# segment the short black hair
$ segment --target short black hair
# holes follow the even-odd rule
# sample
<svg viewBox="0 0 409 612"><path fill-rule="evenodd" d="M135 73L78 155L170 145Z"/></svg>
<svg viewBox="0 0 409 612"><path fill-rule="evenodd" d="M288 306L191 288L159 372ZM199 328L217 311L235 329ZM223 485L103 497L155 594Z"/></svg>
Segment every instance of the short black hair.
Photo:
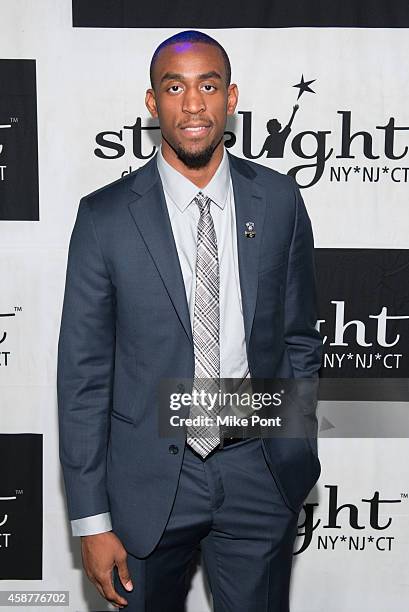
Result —
<svg viewBox="0 0 409 612"><path fill-rule="evenodd" d="M179 43L194 43L198 42L208 44L218 48L222 55L225 67L226 77L226 85L229 86L231 79L231 67L229 58L224 48L220 43L210 36L202 32L195 30L187 30L178 33L164 40L156 49L152 57L150 65L150 81L152 89L154 88L153 83L153 71L158 56L161 50L174 44Z"/></svg>

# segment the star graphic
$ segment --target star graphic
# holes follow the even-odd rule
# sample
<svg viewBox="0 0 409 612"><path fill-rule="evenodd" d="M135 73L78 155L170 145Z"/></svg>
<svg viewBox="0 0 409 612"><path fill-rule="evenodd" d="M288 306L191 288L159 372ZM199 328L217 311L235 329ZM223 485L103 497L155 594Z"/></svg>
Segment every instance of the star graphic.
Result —
<svg viewBox="0 0 409 612"><path fill-rule="evenodd" d="M389 168L385 166L385 167L382 168L383 173L387 173L389 172Z"/></svg>
<svg viewBox="0 0 409 612"><path fill-rule="evenodd" d="M360 171L360 167L359 166L355 166L354 168L354 172L357 173L361 172Z"/></svg>
<svg viewBox="0 0 409 612"><path fill-rule="evenodd" d="M368 538L368 542L373 542L374 541L374 537L373 536L369 536Z"/></svg>
<svg viewBox="0 0 409 612"><path fill-rule="evenodd" d="M316 80L317 79L315 79L308 81L304 81L304 80L303 73L301 79L300 83L292 86L299 89L299 93L297 99L298 100L304 92L306 92L317 93L308 86Z"/></svg>
<svg viewBox="0 0 409 612"><path fill-rule="evenodd" d="M346 541L346 539L347 539L345 535L343 535L340 537L340 541Z"/></svg>
<svg viewBox="0 0 409 612"><path fill-rule="evenodd" d="M377 360L381 359L381 355L382 354L378 353L376 355L375 353L375 357Z"/></svg>
<svg viewBox="0 0 409 612"><path fill-rule="evenodd" d="M351 353L347 354L347 358L350 359L354 358L353 357L353 355L354 354Z"/></svg>

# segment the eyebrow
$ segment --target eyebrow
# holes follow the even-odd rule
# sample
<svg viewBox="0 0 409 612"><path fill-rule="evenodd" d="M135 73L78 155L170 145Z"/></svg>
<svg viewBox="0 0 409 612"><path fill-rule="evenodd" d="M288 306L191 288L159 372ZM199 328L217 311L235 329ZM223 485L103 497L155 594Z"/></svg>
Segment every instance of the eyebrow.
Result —
<svg viewBox="0 0 409 612"><path fill-rule="evenodd" d="M162 77L160 81L161 83L168 80L177 80L184 81L184 75L180 73L166 72ZM209 71L209 72L196 75L199 80L209 79L211 78L222 79L221 75L216 71Z"/></svg>

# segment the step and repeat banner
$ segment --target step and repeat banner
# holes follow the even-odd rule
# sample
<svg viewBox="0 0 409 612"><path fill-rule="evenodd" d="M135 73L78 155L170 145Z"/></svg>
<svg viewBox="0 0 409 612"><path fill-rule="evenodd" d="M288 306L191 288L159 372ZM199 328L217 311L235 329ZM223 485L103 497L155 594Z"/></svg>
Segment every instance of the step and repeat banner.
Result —
<svg viewBox="0 0 409 612"><path fill-rule="evenodd" d="M301 511L294 555L291 601L293 612L385 612L404 610L408 602L409 492L408 398L409 388L409 81L406 61L409 54L409 8L406 2L386 1L336 2L208 2L204 4L174 0L143 4L133 0L0 0L0 590L68 592L70 612L112 610L83 574L79 538L71 538L58 455L56 387L56 359L68 244L80 197L135 170L154 155L160 142L160 129L144 107L151 55L161 41L182 29L199 29L216 38L226 49L232 65L232 79L239 87L238 109L226 126L225 146L236 155L292 175L299 184L314 228L319 302L318 327L324 340L319 409L321 476ZM188 598L187 612L211 612L211 596L199 562Z"/></svg>

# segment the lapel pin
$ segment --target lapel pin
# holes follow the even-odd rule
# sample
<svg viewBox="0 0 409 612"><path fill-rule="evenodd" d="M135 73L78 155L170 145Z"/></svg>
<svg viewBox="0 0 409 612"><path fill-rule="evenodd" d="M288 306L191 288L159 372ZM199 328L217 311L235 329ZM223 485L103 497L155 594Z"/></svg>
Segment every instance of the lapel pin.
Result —
<svg viewBox="0 0 409 612"><path fill-rule="evenodd" d="M255 226L254 222L246 222L246 226L245 235L246 238L254 238L256 234L255 230Z"/></svg>

